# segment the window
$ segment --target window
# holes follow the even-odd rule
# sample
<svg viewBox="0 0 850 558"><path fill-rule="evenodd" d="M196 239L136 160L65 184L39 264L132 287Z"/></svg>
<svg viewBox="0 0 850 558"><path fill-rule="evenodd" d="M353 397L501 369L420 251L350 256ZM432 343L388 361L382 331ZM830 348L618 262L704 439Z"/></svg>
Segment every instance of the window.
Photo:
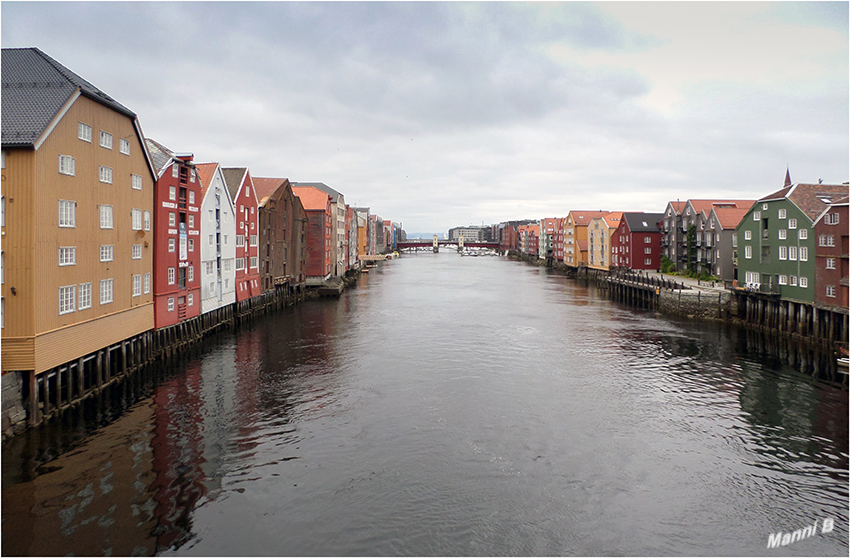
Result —
<svg viewBox="0 0 850 558"><path fill-rule="evenodd" d="M788 283L788 279L787 275L779 275L778 278L778 284L781 285L787 285Z"/></svg>
<svg viewBox="0 0 850 558"><path fill-rule="evenodd" d="M171 252L175 252L176 246L176 240L173 238L169 238L168 241L168 251Z"/></svg>
<svg viewBox="0 0 850 558"><path fill-rule="evenodd" d="M174 297L169 297L167 300L167 310L170 312L174 311L175 307L175 301Z"/></svg>
<svg viewBox="0 0 850 558"><path fill-rule="evenodd" d="M100 245L100 261L103 262L113 261L114 251L114 245Z"/></svg>
<svg viewBox="0 0 850 558"><path fill-rule="evenodd" d="M142 230L143 226L143 211L140 209L132 209L131 214L132 230Z"/></svg>
<svg viewBox="0 0 850 558"><path fill-rule="evenodd" d="M59 315L67 314L76 311L76 285L64 286L59 288Z"/></svg>
<svg viewBox="0 0 850 558"><path fill-rule="evenodd" d="M176 214L173 212L169 212L169 226L171 227L175 227L176 225Z"/></svg>
<svg viewBox="0 0 850 558"><path fill-rule="evenodd" d="M142 274L132 275L132 296L137 297L141 295L142 287Z"/></svg>
<svg viewBox="0 0 850 558"><path fill-rule="evenodd" d="M151 275L149 272L144 274L143 279L143 292L146 294L150 292L151 280Z"/></svg>
<svg viewBox="0 0 850 558"><path fill-rule="evenodd" d="M63 155L59 155L59 173L64 175L75 176L75 159L72 157Z"/></svg>
<svg viewBox="0 0 850 558"><path fill-rule="evenodd" d="M808 284L808 278L803 276L799 277L799 286L802 288L807 288Z"/></svg>
<svg viewBox="0 0 850 558"><path fill-rule="evenodd" d="M127 155L130 155L130 142L124 138L120 139L120 144L119 149L120 153Z"/></svg>
<svg viewBox="0 0 850 558"><path fill-rule="evenodd" d="M105 279L100 281L100 304L105 304L113 302L113 279Z"/></svg>
<svg viewBox="0 0 850 558"><path fill-rule="evenodd" d="M751 240L752 238L752 231L748 230L747 229L744 233L744 236L745 240Z"/></svg>
<svg viewBox="0 0 850 558"><path fill-rule="evenodd" d="M787 260L788 254L788 247L786 246L779 246L779 250L778 259L781 260Z"/></svg>
<svg viewBox="0 0 850 558"><path fill-rule="evenodd" d="M760 211L757 211L753 212L753 219L754 221L758 221L762 218L761 217Z"/></svg>
<svg viewBox="0 0 850 558"><path fill-rule="evenodd" d="M91 126L80 122L78 124L78 139L91 143L92 139L92 130Z"/></svg>
<svg viewBox="0 0 850 558"><path fill-rule="evenodd" d="M256 256L254 256L250 258L250 267L253 268L258 268L258 257Z"/></svg>
<svg viewBox="0 0 850 558"><path fill-rule="evenodd" d="M835 247L835 239L834 235L819 235L819 246L828 247Z"/></svg>
<svg viewBox="0 0 850 558"><path fill-rule="evenodd" d="M189 191L189 197L188 195L189 204L194 204L195 202L195 192L193 191Z"/></svg>
<svg viewBox="0 0 850 558"><path fill-rule="evenodd" d="M211 296L215 294L215 284L214 282L210 282L208 291Z"/></svg>
<svg viewBox="0 0 850 558"><path fill-rule="evenodd" d="M5 227L5 211L6 205L5 200L5 196L0 196L0 227Z"/></svg>
<svg viewBox="0 0 850 558"><path fill-rule="evenodd" d="M194 228L194 215L189 215L188 218L188 227L190 228Z"/></svg>
<svg viewBox="0 0 850 558"><path fill-rule="evenodd" d="M188 251L190 252L194 252L194 239L190 239L192 238L188 239Z"/></svg>
<svg viewBox="0 0 850 558"><path fill-rule="evenodd" d="M211 222L215 221L214 220L214 214L215 214L214 210L210 209L208 212L208 220Z"/></svg>
<svg viewBox="0 0 850 558"><path fill-rule="evenodd" d="M193 306L193 301L194 301L193 297L193 293L189 293L187 296L187 305L189 306Z"/></svg>
<svg viewBox="0 0 850 558"><path fill-rule="evenodd" d="M807 237L808 229L803 228L798 231L798 237L800 240L804 240L808 238Z"/></svg>
<svg viewBox="0 0 850 558"><path fill-rule="evenodd" d="M799 248L799 261L807 261L808 259L808 248L803 246Z"/></svg>
<svg viewBox="0 0 850 558"><path fill-rule="evenodd" d="M826 288L826 296L829 297L836 297L836 287L831 285L827 285Z"/></svg>
<svg viewBox="0 0 850 558"><path fill-rule="evenodd" d="M245 237L244 235L237 235L236 238L236 247L244 247Z"/></svg>
<svg viewBox="0 0 850 558"><path fill-rule="evenodd" d="M646 258L645 261L645 265L649 266L650 264L651 266L651 260L650 258Z"/></svg>
<svg viewBox="0 0 850 558"><path fill-rule="evenodd" d="M193 282L194 280L194 266L190 265L189 267L188 265L187 278L188 282Z"/></svg>
<svg viewBox="0 0 850 558"><path fill-rule="evenodd" d="M226 259L228 260L224 260L223 265L224 271L226 272L230 272L232 268L232 260L230 259Z"/></svg>
<svg viewBox="0 0 850 558"><path fill-rule="evenodd" d="M75 214L76 202L67 200L59 200L59 227L75 227Z"/></svg>
<svg viewBox="0 0 850 558"><path fill-rule="evenodd" d="M258 246L258 236L256 235L250 235L250 246L254 246L254 247Z"/></svg>
<svg viewBox="0 0 850 558"><path fill-rule="evenodd" d="M169 200L175 201L177 197L176 186L170 186L169 189Z"/></svg>
<svg viewBox="0 0 850 558"><path fill-rule="evenodd" d="M790 276L789 278L789 282L790 286L797 286L797 276Z"/></svg>
<svg viewBox="0 0 850 558"><path fill-rule="evenodd" d="M99 174L99 178L100 182L105 183L111 184L113 181L112 177L113 175L113 169L109 167L104 166L100 166Z"/></svg>
<svg viewBox="0 0 850 558"><path fill-rule="evenodd" d="M101 130L100 133L100 146L109 149L113 149L113 138L112 134L106 132Z"/></svg>
<svg viewBox="0 0 850 558"><path fill-rule="evenodd" d="M173 267L169 267L167 271L167 274L168 284L171 285L175 284L175 268Z"/></svg>
<svg viewBox="0 0 850 558"><path fill-rule="evenodd" d="M79 285L79 300L78 309L81 310L91 308L92 304L92 283L88 282Z"/></svg>
<svg viewBox="0 0 850 558"><path fill-rule="evenodd" d="M100 213L100 229L113 229L113 207L110 205L99 205Z"/></svg>
<svg viewBox="0 0 850 558"><path fill-rule="evenodd" d="M779 209L778 212L778 218L781 219L785 219L786 217L786 209Z"/></svg>
<svg viewBox="0 0 850 558"><path fill-rule="evenodd" d="M236 258L236 269L237 271L244 270L245 268L245 258Z"/></svg>
<svg viewBox="0 0 850 558"><path fill-rule="evenodd" d="M750 246L745 246L745 258L747 259L751 259L752 257L752 247Z"/></svg>
<svg viewBox="0 0 850 558"><path fill-rule="evenodd" d="M793 219L793 218L788 220L788 229L796 229L797 227L797 219Z"/></svg>
<svg viewBox="0 0 850 558"><path fill-rule="evenodd" d="M826 225L838 225L839 223L839 213L833 213L829 214L825 214L824 221Z"/></svg>
<svg viewBox="0 0 850 558"><path fill-rule="evenodd" d="M178 178L179 174L179 166L176 162L172 164L172 177Z"/></svg>
<svg viewBox="0 0 850 558"><path fill-rule="evenodd" d="M836 258L826 258L825 265L825 269L836 269Z"/></svg>
<svg viewBox="0 0 850 558"><path fill-rule="evenodd" d="M134 189L138 190L142 190L142 179L141 175L131 174L131 187Z"/></svg>
<svg viewBox="0 0 850 558"><path fill-rule="evenodd" d="M780 229L778 232L778 238L779 240L783 240L787 239L787 230L785 229Z"/></svg>
<svg viewBox="0 0 850 558"><path fill-rule="evenodd" d="M795 246L790 246L789 249L789 260L796 261L797 259L797 247Z"/></svg>
<svg viewBox="0 0 850 558"><path fill-rule="evenodd" d="M208 240L209 246L213 246L215 243L215 236L213 235L209 235Z"/></svg>
<svg viewBox="0 0 850 558"><path fill-rule="evenodd" d="M652 251L651 247L646 247L645 250L645 254L651 254L652 252Z"/></svg>
<svg viewBox="0 0 850 558"><path fill-rule="evenodd" d="M146 210L144 212L144 230L146 231L150 231L151 227L151 212Z"/></svg>
<svg viewBox="0 0 850 558"><path fill-rule="evenodd" d="M138 244L134 244L133 246L132 244L132 259L141 259L142 257L142 245Z"/></svg>
<svg viewBox="0 0 850 558"><path fill-rule="evenodd" d="M190 183L194 183L196 179L195 177L196 175L196 171L193 169L191 169L189 173Z"/></svg>
<svg viewBox="0 0 850 558"><path fill-rule="evenodd" d="M59 247L59 266L76 265L76 247Z"/></svg>

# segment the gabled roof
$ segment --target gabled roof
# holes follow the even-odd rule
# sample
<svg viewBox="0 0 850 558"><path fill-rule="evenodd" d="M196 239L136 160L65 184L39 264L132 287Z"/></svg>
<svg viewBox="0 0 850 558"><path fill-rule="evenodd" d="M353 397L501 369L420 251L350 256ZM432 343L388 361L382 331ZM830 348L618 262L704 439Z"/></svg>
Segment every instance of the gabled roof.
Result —
<svg viewBox="0 0 850 558"><path fill-rule="evenodd" d="M288 183L288 179L284 178L253 178L253 184L256 195L259 201L259 206L264 206L270 197L280 188L284 186Z"/></svg>
<svg viewBox="0 0 850 558"><path fill-rule="evenodd" d="M569 213L573 218L573 226L578 225L587 225L592 219L603 216L609 213L608 211L597 210L599 211L570 211Z"/></svg>
<svg viewBox="0 0 850 558"><path fill-rule="evenodd" d="M219 164L217 163L202 163L195 166L200 182L201 197L205 196L208 189L212 182L214 175Z"/></svg>
<svg viewBox="0 0 850 558"><path fill-rule="evenodd" d="M796 184L780 190L762 198L757 202L773 201L787 199L795 205L813 221L819 216L827 205L847 196L850 188L846 185L808 184Z"/></svg>
<svg viewBox="0 0 850 558"><path fill-rule="evenodd" d="M102 91L37 48L3 48L2 54L2 145L7 146L34 146L69 100L77 93L104 105L134 120L137 115Z"/></svg>
<svg viewBox="0 0 850 558"><path fill-rule="evenodd" d="M733 207L750 209L756 200L742 200L734 199L730 200L710 199L690 199L687 203L691 205L697 214L702 213L706 216L709 214L714 207Z"/></svg>
<svg viewBox="0 0 850 558"><path fill-rule="evenodd" d="M687 202L677 201L668 201L668 207L671 207L677 215L681 215L682 212L687 204ZM665 212L666 215L666 209Z"/></svg>
<svg viewBox="0 0 850 558"><path fill-rule="evenodd" d="M245 178L248 169L244 167L237 167L235 168L222 168L221 171L227 187L234 201L237 198L240 188Z"/></svg>
<svg viewBox="0 0 850 558"><path fill-rule="evenodd" d="M645 213L629 212L623 214L623 219L631 232L660 232L658 224L664 217L665 213Z"/></svg>
<svg viewBox="0 0 850 558"><path fill-rule="evenodd" d="M339 203L339 198L342 194L334 189L321 182L291 182L292 187L310 187L318 189L330 195L333 203Z"/></svg>
<svg viewBox="0 0 850 558"><path fill-rule="evenodd" d="M749 213L750 207L736 207L732 208L728 207L714 207L711 212L716 216L720 228L726 230L731 229L735 229L744 217Z"/></svg>
<svg viewBox="0 0 850 558"><path fill-rule="evenodd" d="M305 211L326 211L328 202L331 197L328 193L313 187L305 186L296 186L293 184L292 188L293 192L301 201L304 207Z"/></svg>
<svg viewBox="0 0 850 558"><path fill-rule="evenodd" d="M840 206L848 206L850 203L850 197L845 196L845 197L836 200L832 203L827 206L814 221L815 225L823 219L824 215L828 214L831 210ZM844 229L842 230L847 231L847 225L843 223Z"/></svg>
<svg viewBox="0 0 850 558"><path fill-rule="evenodd" d="M172 153L162 145L155 141L147 137L145 141L157 174L157 179L161 176L166 166L170 166L170 162L172 161Z"/></svg>
<svg viewBox="0 0 850 558"><path fill-rule="evenodd" d="M618 227L624 213L620 211L614 211L616 212L611 212L601 217L603 220L610 229L615 229Z"/></svg>

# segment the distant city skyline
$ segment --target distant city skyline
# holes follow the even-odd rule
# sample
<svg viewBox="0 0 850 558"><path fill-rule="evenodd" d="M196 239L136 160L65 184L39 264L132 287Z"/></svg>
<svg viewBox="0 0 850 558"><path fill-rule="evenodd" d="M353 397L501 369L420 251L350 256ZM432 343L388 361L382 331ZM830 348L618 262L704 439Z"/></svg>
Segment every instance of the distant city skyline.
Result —
<svg viewBox="0 0 850 558"><path fill-rule="evenodd" d="M342 193L351 206L361 206L412 231L446 230L463 224L561 216L576 208L660 212L669 200L695 198L757 198L780 188L787 168L795 182L842 183L850 179L848 2L617 2L509 3L69 2L8 2L2 6L2 47L37 47L138 114L145 135L177 151L194 153L197 161L249 168L252 175L286 177L295 182L322 182Z"/></svg>

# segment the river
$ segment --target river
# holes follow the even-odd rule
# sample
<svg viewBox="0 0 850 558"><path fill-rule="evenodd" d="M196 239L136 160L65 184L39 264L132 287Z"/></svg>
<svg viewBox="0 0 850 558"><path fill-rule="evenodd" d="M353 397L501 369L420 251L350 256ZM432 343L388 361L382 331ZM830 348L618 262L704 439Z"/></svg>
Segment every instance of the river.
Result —
<svg viewBox="0 0 850 558"><path fill-rule="evenodd" d="M222 334L154 374L44 428L28 432L3 445L2 555L594 555L751 555L848 556L848 392L749 348L747 332L726 326L674 319L610 302L592 286L534 266L497 257L463 257L447 251L412 255L380 264L338 299L312 300L262 318L237 332ZM802 540L768 549L769 537L815 525Z"/></svg>

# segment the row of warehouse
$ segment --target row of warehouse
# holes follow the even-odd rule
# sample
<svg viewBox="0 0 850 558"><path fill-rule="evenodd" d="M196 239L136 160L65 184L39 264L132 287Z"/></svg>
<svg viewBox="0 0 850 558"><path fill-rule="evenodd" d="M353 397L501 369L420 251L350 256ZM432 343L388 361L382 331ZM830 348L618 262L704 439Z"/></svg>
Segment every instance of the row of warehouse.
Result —
<svg viewBox="0 0 850 558"><path fill-rule="evenodd" d="M2 49L2 233L0 323L2 330L2 375L10 372L33 377L147 331L165 328L274 291L285 293L303 292L358 269L361 256L391 251L402 232L399 225L345 203L344 195L322 183L292 183L286 178L254 178L248 168L196 162L192 154L176 152L144 136L136 114L37 48Z"/></svg>

